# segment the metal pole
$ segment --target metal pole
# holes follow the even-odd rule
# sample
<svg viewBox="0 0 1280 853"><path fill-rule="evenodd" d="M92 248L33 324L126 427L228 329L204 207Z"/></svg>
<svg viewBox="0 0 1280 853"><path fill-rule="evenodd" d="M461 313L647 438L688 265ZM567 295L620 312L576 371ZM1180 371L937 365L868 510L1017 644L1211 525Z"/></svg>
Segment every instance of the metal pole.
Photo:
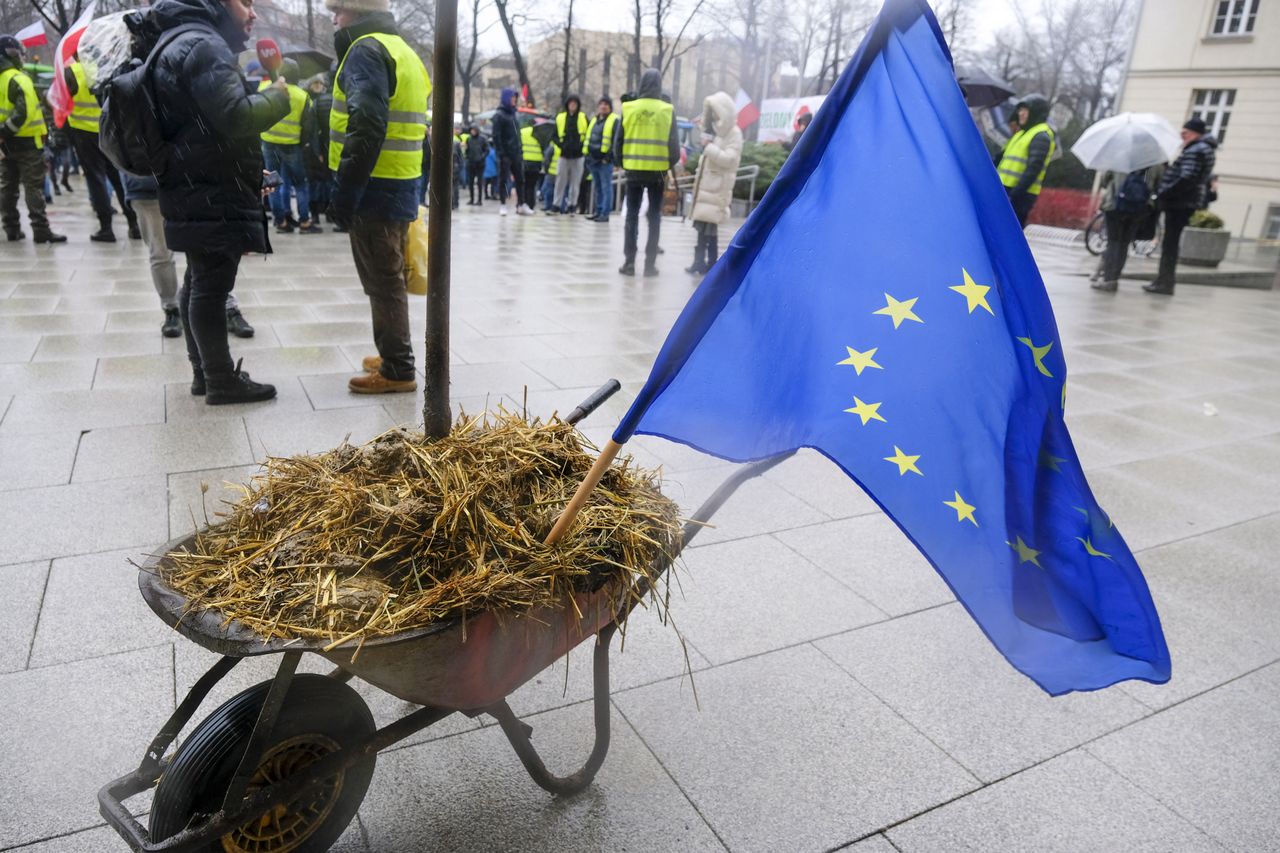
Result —
<svg viewBox="0 0 1280 853"><path fill-rule="evenodd" d="M449 404L449 305L451 234L451 212L453 173L453 123L455 72L457 48L457 0L437 0L433 76L431 151L428 236L429 240L427 311L425 354L424 430L428 438L443 438L450 430L452 415Z"/></svg>

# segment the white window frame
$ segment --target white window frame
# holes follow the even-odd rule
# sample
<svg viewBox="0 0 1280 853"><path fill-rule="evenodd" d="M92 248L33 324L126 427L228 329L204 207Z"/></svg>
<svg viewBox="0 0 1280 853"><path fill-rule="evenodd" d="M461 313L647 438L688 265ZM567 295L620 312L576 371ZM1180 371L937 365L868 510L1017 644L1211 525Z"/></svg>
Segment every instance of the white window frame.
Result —
<svg viewBox="0 0 1280 853"><path fill-rule="evenodd" d="M1260 0L1215 0L1210 26L1209 37L1224 38L1247 36L1253 34Z"/></svg>
<svg viewBox="0 0 1280 853"><path fill-rule="evenodd" d="M1224 141L1235 100L1237 89L1193 89L1189 118L1200 118L1207 126L1207 132L1215 136L1220 144Z"/></svg>

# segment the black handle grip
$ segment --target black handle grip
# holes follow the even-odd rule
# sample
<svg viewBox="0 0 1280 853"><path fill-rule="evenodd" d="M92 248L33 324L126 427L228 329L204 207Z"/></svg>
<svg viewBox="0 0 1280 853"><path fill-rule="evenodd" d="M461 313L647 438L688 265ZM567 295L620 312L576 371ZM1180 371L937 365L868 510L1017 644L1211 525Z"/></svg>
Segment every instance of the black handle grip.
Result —
<svg viewBox="0 0 1280 853"><path fill-rule="evenodd" d="M594 411L621 388L620 382L615 379L610 379L574 408L565 420L569 425L575 425Z"/></svg>

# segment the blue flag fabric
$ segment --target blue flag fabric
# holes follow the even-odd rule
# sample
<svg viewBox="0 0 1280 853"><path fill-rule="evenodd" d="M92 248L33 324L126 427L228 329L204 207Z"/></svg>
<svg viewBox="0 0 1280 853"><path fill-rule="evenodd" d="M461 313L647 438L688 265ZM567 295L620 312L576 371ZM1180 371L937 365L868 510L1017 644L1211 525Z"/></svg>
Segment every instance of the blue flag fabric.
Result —
<svg viewBox="0 0 1280 853"><path fill-rule="evenodd" d="M1130 678L1162 683L1170 677L1170 658L1144 578L1125 542L1092 497L1063 420L1066 372L1053 314L1039 272L954 78L948 50L924 0L890 0L759 207L699 287L672 329L646 384L613 437L620 444L638 432L667 438L730 460L749 461L808 446L825 454L866 490L928 558L996 647L1049 694L1096 689Z"/></svg>

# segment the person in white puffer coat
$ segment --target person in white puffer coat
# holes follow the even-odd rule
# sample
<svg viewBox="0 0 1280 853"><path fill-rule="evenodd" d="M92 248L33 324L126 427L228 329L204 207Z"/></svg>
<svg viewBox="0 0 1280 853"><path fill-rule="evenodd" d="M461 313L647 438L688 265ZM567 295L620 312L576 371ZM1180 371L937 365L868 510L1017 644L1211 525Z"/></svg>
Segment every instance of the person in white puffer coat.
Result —
<svg viewBox="0 0 1280 853"><path fill-rule="evenodd" d="M703 147L693 190L691 219L698 234L694 263L685 271L700 276L708 271L718 258L718 225L728 220L732 195L743 147L743 136L737 125L737 112L733 97L721 90L709 96L704 101L703 130Z"/></svg>

